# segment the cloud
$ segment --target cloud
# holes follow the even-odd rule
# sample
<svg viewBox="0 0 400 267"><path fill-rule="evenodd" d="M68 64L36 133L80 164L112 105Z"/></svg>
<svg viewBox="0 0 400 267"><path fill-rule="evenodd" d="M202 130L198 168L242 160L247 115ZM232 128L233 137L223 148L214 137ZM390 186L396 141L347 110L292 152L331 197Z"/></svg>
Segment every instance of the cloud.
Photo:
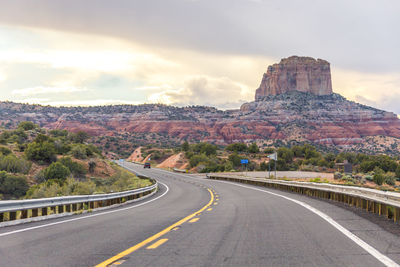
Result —
<svg viewBox="0 0 400 267"><path fill-rule="evenodd" d="M377 108L394 112L400 115L400 106L397 104L400 103L400 73L394 72L395 73L379 74L365 73L341 69L334 69L332 72L333 87L335 92L339 93L351 100Z"/></svg>
<svg viewBox="0 0 400 267"><path fill-rule="evenodd" d="M6 75L0 71L0 82L2 82L6 80Z"/></svg>
<svg viewBox="0 0 400 267"><path fill-rule="evenodd" d="M148 98L150 102L180 105L208 105L229 108L235 107L236 109L243 101L243 99L247 99L252 96L246 85L237 82L225 77L217 78L202 76L197 77L192 77L186 80L181 88L164 90L160 92L151 94Z"/></svg>
<svg viewBox="0 0 400 267"><path fill-rule="evenodd" d="M0 22L10 24L116 37L135 42L159 50L166 49L201 51L204 53L219 54L266 56L276 60L293 54L313 56L326 59L340 67L359 71L388 72L400 70L400 49L400 37L397 33L397 27L400 23L400 2L396 0L377 1L373 0L342 0L330 1L298 0L240 1L222 0L218 1L208 0L203 1L161 0L134 1L128 0L113 1L105 0L74 0L64 1L42 0L14 0L4 2L0 11Z"/></svg>
<svg viewBox="0 0 400 267"><path fill-rule="evenodd" d="M45 87L39 86L37 87L36 87L20 89L13 90L12 93L14 95L24 96L28 96L46 94L51 94L68 93L72 93L88 91L88 89L84 88L64 87Z"/></svg>

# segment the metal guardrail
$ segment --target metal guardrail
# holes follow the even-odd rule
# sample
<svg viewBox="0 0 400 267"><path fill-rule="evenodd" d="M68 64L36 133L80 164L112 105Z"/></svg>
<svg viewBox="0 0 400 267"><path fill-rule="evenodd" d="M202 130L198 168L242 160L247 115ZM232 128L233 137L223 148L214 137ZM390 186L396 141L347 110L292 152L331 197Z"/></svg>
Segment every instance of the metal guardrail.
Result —
<svg viewBox="0 0 400 267"><path fill-rule="evenodd" d="M188 172L184 169L173 168L174 173L175 172L182 173L186 173Z"/></svg>
<svg viewBox="0 0 400 267"><path fill-rule="evenodd" d="M353 186L344 186L320 183L301 182L251 178L233 175L211 174L207 174L207 178L212 179L231 181L268 187L306 195L317 198L328 199L334 201L341 202L376 214L385 216L395 222L399 221L400 217L400 193L380 191L374 189L351 187Z"/></svg>
<svg viewBox="0 0 400 267"><path fill-rule="evenodd" d="M153 185L146 187L133 190L119 192L106 194L87 195L69 196L58 197L37 199L21 200L0 201L0 222L10 221L54 214L76 212L119 204L146 196L156 191L158 187L158 183L153 179L141 176L144 178L150 179L153 183Z"/></svg>

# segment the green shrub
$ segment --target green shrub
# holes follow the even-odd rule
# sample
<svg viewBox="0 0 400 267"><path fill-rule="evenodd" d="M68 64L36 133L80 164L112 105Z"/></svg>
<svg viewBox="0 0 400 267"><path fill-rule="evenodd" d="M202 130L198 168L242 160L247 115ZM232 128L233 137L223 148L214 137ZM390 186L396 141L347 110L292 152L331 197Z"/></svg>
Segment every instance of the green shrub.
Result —
<svg viewBox="0 0 400 267"><path fill-rule="evenodd" d="M54 162L51 164L46 169L45 168L43 172L45 180L55 179L60 181L63 182L71 173L69 169L61 163L59 162Z"/></svg>
<svg viewBox="0 0 400 267"><path fill-rule="evenodd" d="M386 184L394 186L396 181L396 177L395 173L391 172L389 172L385 174L385 182Z"/></svg>
<svg viewBox="0 0 400 267"><path fill-rule="evenodd" d="M69 131L65 130L53 129L55 130L51 130L50 129L49 134L55 137L64 137L68 136L68 132Z"/></svg>
<svg viewBox="0 0 400 267"><path fill-rule="evenodd" d="M0 156L0 169L1 171L5 171L13 173L22 173L27 174L30 170L32 163L22 158L17 158L15 155L11 154L10 155L4 156Z"/></svg>
<svg viewBox="0 0 400 267"><path fill-rule="evenodd" d="M232 153L234 154L229 155L228 160L231 161L234 167L239 167L241 164L241 157L236 153Z"/></svg>
<svg viewBox="0 0 400 267"><path fill-rule="evenodd" d="M385 174L383 170L378 167L375 167L374 172L373 181L378 185L382 185L385 180Z"/></svg>
<svg viewBox="0 0 400 267"><path fill-rule="evenodd" d="M74 145L71 150L71 154L74 155L72 156L78 159L86 159L88 155L87 154L86 146L82 144L77 144L79 145Z"/></svg>
<svg viewBox="0 0 400 267"><path fill-rule="evenodd" d="M252 143L248 148L248 152L251 153L258 153L260 151L259 148L256 143Z"/></svg>
<svg viewBox="0 0 400 267"><path fill-rule="evenodd" d="M46 141L44 142L34 142L28 145L28 146L25 151L25 153L26 157L30 160L38 161L39 163L46 162L50 163L56 160L56 153L54 143L51 143Z"/></svg>
<svg viewBox="0 0 400 267"><path fill-rule="evenodd" d="M8 174L4 171L0 171L0 194L7 195L13 198L19 198L25 195L29 187L26 178L23 176L19 176Z"/></svg>
<svg viewBox="0 0 400 267"><path fill-rule="evenodd" d="M364 178L369 181L373 181L373 175L365 175Z"/></svg>
<svg viewBox="0 0 400 267"><path fill-rule="evenodd" d="M0 146L0 153L5 156L6 156L12 153L12 151L6 147Z"/></svg>
<svg viewBox="0 0 400 267"><path fill-rule="evenodd" d="M67 167L75 178L80 178L85 177L86 173L86 169L84 166L84 165L74 161L69 157L63 157L58 161L62 164Z"/></svg>
<svg viewBox="0 0 400 267"><path fill-rule="evenodd" d="M204 154L199 154L201 155L195 155L191 157L189 161L190 165L192 168L197 166L200 162L206 162L210 159Z"/></svg>

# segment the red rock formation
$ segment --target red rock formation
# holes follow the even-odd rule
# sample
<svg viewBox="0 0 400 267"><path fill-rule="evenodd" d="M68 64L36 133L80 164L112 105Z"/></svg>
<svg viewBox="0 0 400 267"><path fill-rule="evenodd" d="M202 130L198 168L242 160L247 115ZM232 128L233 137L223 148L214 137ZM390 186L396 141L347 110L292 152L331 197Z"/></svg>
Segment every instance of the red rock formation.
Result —
<svg viewBox="0 0 400 267"><path fill-rule="evenodd" d="M18 121L29 120L51 129L67 129L75 131L84 130L95 136L113 136L108 138L122 147L124 143L139 144L168 142L176 144L186 139L191 142L202 141L224 144L239 142L286 140L308 141L328 145L338 145L348 148L354 147L358 148L367 147L369 152L382 146L365 143L377 136L389 137L391 143L387 146L393 150L400 146L400 121L395 114L349 101L337 94L332 93L329 63L324 60L300 57L291 57L269 67L256 94L257 101L243 104L239 110L222 111L211 107L201 107L195 106L181 108L163 105L124 105L82 108L84 107L59 108L19 104L8 102L0 102L0 122L4 125L13 121L15 126ZM136 160L138 152L130 158ZM98 138L104 142L106 138Z"/></svg>
<svg viewBox="0 0 400 267"><path fill-rule="evenodd" d="M280 94L291 91L295 91L308 92L317 95L325 95L332 94L332 88L330 66L329 62L321 59L316 60L310 57L303 57L293 56L281 60L280 63L269 66L267 71L263 76L260 86L256 91L255 99L258 100L264 97L264 96Z"/></svg>

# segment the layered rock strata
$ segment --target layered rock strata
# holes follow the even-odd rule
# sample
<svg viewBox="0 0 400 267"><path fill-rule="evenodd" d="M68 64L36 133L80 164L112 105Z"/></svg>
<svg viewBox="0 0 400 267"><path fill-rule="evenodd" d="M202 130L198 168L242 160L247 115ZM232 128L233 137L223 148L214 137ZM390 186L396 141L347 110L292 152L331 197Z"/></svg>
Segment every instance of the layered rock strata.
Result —
<svg viewBox="0 0 400 267"><path fill-rule="evenodd" d="M303 57L293 56L281 60L280 63L269 66L266 73L263 76L260 86L256 91L255 97L256 101L261 100L266 96L272 95L276 95L292 91L308 92L317 95L327 95L332 94L332 86L330 68L330 63L321 59L314 60L316 59L309 57Z"/></svg>

